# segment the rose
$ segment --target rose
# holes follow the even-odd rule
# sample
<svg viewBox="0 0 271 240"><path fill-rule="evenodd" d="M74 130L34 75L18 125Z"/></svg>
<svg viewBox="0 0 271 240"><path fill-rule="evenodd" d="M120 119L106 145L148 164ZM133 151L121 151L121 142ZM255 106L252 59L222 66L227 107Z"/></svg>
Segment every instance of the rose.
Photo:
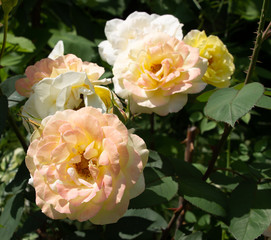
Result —
<svg viewBox="0 0 271 240"><path fill-rule="evenodd" d="M55 78L45 78L33 86L33 92L28 99L22 109L22 114L23 116L36 122L36 123L40 123L42 119L48 116L53 114L57 111L61 111L67 109L77 109L86 106L92 106L97 108L101 108L105 113L107 109L105 104L102 100L96 93L94 88L92 84L87 77L86 73L76 72L67 72L62 74L61 74ZM109 90L105 88L105 92L109 92ZM103 96L104 94L103 92L99 93ZM109 94L109 100L111 97ZM25 123L26 128L28 128Z"/></svg>
<svg viewBox="0 0 271 240"><path fill-rule="evenodd" d="M142 38L148 34L159 32L165 33L171 36L175 36L177 39L181 40L183 36L182 32L182 28L183 24L180 23L177 18L171 15L164 15L160 16L156 14L152 14L150 15L144 12L134 12L128 16L125 20L117 19L113 19L106 22L105 33L107 40L103 41L99 44L99 53L103 60L107 62L111 65L113 65L118 55L119 54L127 49L127 47L135 41Z"/></svg>
<svg viewBox="0 0 271 240"><path fill-rule="evenodd" d="M84 221L89 220L96 224L106 224L116 222L127 210L130 199L139 195L144 189L144 178L142 172L147 162L148 154L144 141L136 135L130 133L117 117L112 114L103 114L97 109L90 107L86 107L79 110L64 110L42 120L40 129L34 132L26 157L26 164L33 179L33 183L36 193L36 203L48 217L56 219L68 218L74 220Z"/></svg>
<svg viewBox="0 0 271 240"><path fill-rule="evenodd" d="M72 54L64 55L64 49L63 42L59 41L56 45L53 50L48 57L39 61L33 65L27 67L25 71L26 78L23 78L16 81L15 86L18 93L23 96L29 97L33 92L32 87L41 80L45 78L54 78L63 73L71 71L79 72L83 72L87 74L88 79L95 85L107 84L111 81L108 79L98 80L104 72L104 68L97 65L97 64L89 62L84 62L79 58Z"/></svg>
<svg viewBox="0 0 271 240"><path fill-rule="evenodd" d="M197 30L192 30L185 36L183 41L190 46L199 48L200 52L200 56L208 60L208 67L203 79L206 83L213 85L219 88L229 87L230 83L230 79L235 69L232 55L228 51L226 47L220 39L216 36L211 35L207 37L204 31L201 32Z"/></svg>
<svg viewBox="0 0 271 240"><path fill-rule="evenodd" d="M201 79L205 72L207 67L207 61L200 58L198 49L187 45L181 41L164 33L153 33L137 41L126 51L119 54L113 67L113 72L114 76L113 80L116 94L125 99L130 98L131 105L130 108L133 113L156 113L160 115L166 115L171 112L177 112L187 103L187 94L200 92L206 85Z"/></svg>

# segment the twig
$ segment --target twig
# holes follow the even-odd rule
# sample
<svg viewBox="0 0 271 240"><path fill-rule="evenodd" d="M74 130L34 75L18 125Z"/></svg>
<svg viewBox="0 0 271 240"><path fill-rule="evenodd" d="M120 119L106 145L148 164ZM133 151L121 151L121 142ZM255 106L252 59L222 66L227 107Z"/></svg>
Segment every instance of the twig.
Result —
<svg viewBox="0 0 271 240"><path fill-rule="evenodd" d="M194 143L197 131L197 128L194 126L191 127L188 127L187 132L187 136L185 142L186 142L185 155L185 159L183 159L187 162L190 162L191 164L193 155L194 147Z"/></svg>
<svg viewBox="0 0 271 240"><path fill-rule="evenodd" d="M255 68L260 48L263 41L263 32L265 20L265 17L269 0L264 0L263 2L260 19L256 40L252 55L250 63L246 77L244 84L248 83L249 82Z"/></svg>
<svg viewBox="0 0 271 240"><path fill-rule="evenodd" d="M215 163L221 151L223 146L227 139L232 129L232 127L230 125L226 124L225 125L224 131L220 140L213 150L213 152L212 157L210 161L207 169L203 177L202 176L202 180L206 181L209 176L213 170Z"/></svg>
<svg viewBox="0 0 271 240"><path fill-rule="evenodd" d="M187 204L187 201L185 200L184 199L183 204L182 204L175 210L173 215L171 219L168 224L167 228L164 230L163 231L162 235L161 240L167 240L170 233L170 231L174 225L180 215L185 208Z"/></svg>

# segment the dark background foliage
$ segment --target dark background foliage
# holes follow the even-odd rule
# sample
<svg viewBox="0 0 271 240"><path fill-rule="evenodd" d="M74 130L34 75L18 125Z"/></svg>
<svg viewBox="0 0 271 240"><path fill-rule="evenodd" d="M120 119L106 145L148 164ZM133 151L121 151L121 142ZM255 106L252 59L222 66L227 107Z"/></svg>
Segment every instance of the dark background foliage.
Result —
<svg viewBox="0 0 271 240"><path fill-rule="evenodd" d="M149 162L144 173L146 180L146 192L131 201L128 212L118 223L105 226L97 226L90 223L67 220L51 220L44 215L35 204L35 190L27 184L29 176L24 163L24 153L14 131L14 125L23 136L28 136L22 125L19 113L24 100L14 93L14 82L23 74L26 67L47 56L58 40L63 40L65 47L65 54L73 53L85 61L93 61L106 68L106 76L111 76L111 67L99 57L97 46L105 38L104 31L105 22L113 18L125 18L134 11L144 11L148 13L171 14L178 18L184 25L184 35L192 29L206 30L207 35L213 34L220 37L234 57L236 69L232 79L232 87L244 81L256 35L262 2L258 0L132 0L20 0L10 14L9 23L9 35L5 52L1 64L0 74L2 91L5 95L0 98L1 119L0 128L1 133L0 148L0 229L1 239L160 239L174 212L184 198L187 205L181 216L180 223L171 235L180 240L219 239L265 239L261 234L271 221L271 188L270 184L271 172L271 157L270 116L267 109L255 107L238 120L228 139L212 173L207 182L201 180L212 154L213 150L223 132L224 124L205 117L203 110L207 100L204 96L193 95L189 97L189 102L180 112L161 117L154 115L139 115L126 125L135 129L136 133L142 137L151 151ZM271 40L267 39L262 45L257 66L251 80L265 85L266 94L270 96L271 80L270 62L271 58ZM184 161L186 146L184 142L191 127L197 128L194 142L194 150L191 164ZM266 18L271 21L271 5ZM206 92L214 88L206 87Z"/></svg>

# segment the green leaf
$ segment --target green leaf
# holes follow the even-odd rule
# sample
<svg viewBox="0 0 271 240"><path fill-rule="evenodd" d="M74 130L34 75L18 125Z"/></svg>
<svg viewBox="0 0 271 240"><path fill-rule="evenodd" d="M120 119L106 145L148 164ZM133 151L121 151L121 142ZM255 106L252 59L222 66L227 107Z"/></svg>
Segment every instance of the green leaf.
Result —
<svg viewBox="0 0 271 240"><path fill-rule="evenodd" d="M181 178L179 184L179 189L180 193L184 196L184 198L192 204L207 212L218 216L222 216L222 217L226 216L227 200L226 195L221 191L217 188L203 181L203 180L190 177L184 177L180 176Z"/></svg>
<svg viewBox="0 0 271 240"><path fill-rule="evenodd" d="M210 90L208 91L203 93L196 98L199 102L207 102L209 98L216 90L217 89L212 89L214 90Z"/></svg>
<svg viewBox="0 0 271 240"><path fill-rule="evenodd" d="M197 112L192 113L190 117L189 116L189 120L193 123L200 121L203 117L203 114L201 112L197 111Z"/></svg>
<svg viewBox="0 0 271 240"><path fill-rule="evenodd" d="M167 222L159 214L154 211L150 209L129 209L121 219L117 223L113 224L107 225L106 231L106 235L111 237L107 239L152 239L153 232L161 232L163 228L166 228Z"/></svg>
<svg viewBox="0 0 271 240"><path fill-rule="evenodd" d="M259 83L254 82L246 85L239 91L233 88L229 88L221 89L215 92L209 99L204 109L205 115L217 121L222 121L227 123L233 126L238 119L243 116L252 109L262 95L264 91L264 87Z"/></svg>
<svg viewBox="0 0 271 240"><path fill-rule="evenodd" d="M200 125L200 129L201 133L202 134L207 131L209 131L215 128L217 124L217 123L213 121L209 121L207 120L209 119L205 118L201 121Z"/></svg>
<svg viewBox="0 0 271 240"><path fill-rule="evenodd" d="M0 228L0 232L1 240L7 240L11 239L11 238L20 222L21 217L24 209L24 201L23 194L19 194L17 195L13 195L7 202L1 215L0 220L0 225L3 225L3 228Z"/></svg>
<svg viewBox="0 0 271 240"><path fill-rule="evenodd" d="M162 165L163 163L161 158L157 152L152 150L149 150L149 159L147 165L149 167L155 167L161 169L162 167Z"/></svg>
<svg viewBox="0 0 271 240"><path fill-rule="evenodd" d="M2 7L5 14L9 14L13 8L17 5L18 0L2 0Z"/></svg>
<svg viewBox="0 0 271 240"><path fill-rule="evenodd" d="M259 107L271 110L271 97L270 97L263 95L262 95L260 99L259 99L255 105L258 107Z"/></svg>
<svg viewBox="0 0 271 240"><path fill-rule="evenodd" d="M196 232L191 234L187 236L184 236L183 238L183 236L175 240L202 240L202 232Z"/></svg>
<svg viewBox="0 0 271 240"><path fill-rule="evenodd" d="M229 230L232 234L237 240L254 240L264 232L270 224L271 220L271 205L270 201L271 197L271 190L257 190L257 185L253 182L242 182L232 193L229 202L230 223Z"/></svg>
<svg viewBox="0 0 271 240"><path fill-rule="evenodd" d="M173 177L168 177L164 176L161 172L156 169L152 168L146 167L144 171L144 173L146 180L146 187L144 192L140 195L134 199L131 200L131 202L130 206L133 208L138 208L149 207L169 201L174 197L178 190L178 184L171 178Z"/></svg>
<svg viewBox="0 0 271 240"><path fill-rule="evenodd" d="M32 42L32 41L24 37L19 37L15 36L12 34L8 33L7 36L7 41L6 46L7 52L9 49L16 52L28 52L26 53L32 52L35 50L35 46ZM2 46L3 33L0 34L1 48Z"/></svg>
<svg viewBox="0 0 271 240"><path fill-rule="evenodd" d="M8 101L6 96L4 95L0 95L0 112L1 110L0 119L0 137L4 131L6 123L6 122L8 115Z"/></svg>
<svg viewBox="0 0 271 240"><path fill-rule="evenodd" d="M25 77L24 75L16 75L18 76L14 76L7 79L3 82L0 85L0 87L4 95L8 97L13 93L16 91L15 86L15 82L19 79Z"/></svg>
<svg viewBox="0 0 271 240"><path fill-rule="evenodd" d="M75 35L76 34L55 30L51 30L52 34L53 34L51 38L49 39L48 43L52 49L59 40L63 40L65 53L71 53L82 59L84 61L94 61L97 56L97 52L93 50L94 44L94 43L83 37Z"/></svg>
<svg viewBox="0 0 271 240"><path fill-rule="evenodd" d="M8 66L12 66L16 65L21 64L25 56L23 54L21 55L17 55L19 54L13 52L4 56L3 57L1 61L2 65L2 66L6 67Z"/></svg>

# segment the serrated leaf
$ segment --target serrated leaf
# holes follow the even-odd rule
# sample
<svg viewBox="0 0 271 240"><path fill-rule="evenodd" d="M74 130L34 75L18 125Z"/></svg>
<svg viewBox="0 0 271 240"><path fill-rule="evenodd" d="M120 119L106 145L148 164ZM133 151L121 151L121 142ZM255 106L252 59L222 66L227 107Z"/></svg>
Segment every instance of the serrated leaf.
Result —
<svg viewBox="0 0 271 240"><path fill-rule="evenodd" d="M237 120L251 110L260 98L264 92L264 88L262 84L254 82L246 85L239 91L233 88L229 88L221 89L215 92L209 99L204 109L205 115L217 121L225 122L233 126Z"/></svg>
<svg viewBox="0 0 271 240"><path fill-rule="evenodd" d="M271 97L267 97L269 96L262 95L255 105L258 107L259 107L271 110Z"/></svg>
<svg viewBox="0 0 271 240"><path fill-rule="evenodd" d="M270 205L271 191L269 190L257 190L257 185L253 182L242 182L232 193L229 202L230 223L229 230L232 234L237 240L254 240L264 232L270 224L271 220L271 203Z"/></svg>
<svg viewBox="0 0 271 240"><path fill-rule="evenodd" d="M184 198L192 204L209 213L219 216L226 216L227 200L226 195L221 191L217 188L203 181L204 180L188 177L183 177L179 176L181 177L179 185L179 189L180 193L184 196Z"/></svg>

